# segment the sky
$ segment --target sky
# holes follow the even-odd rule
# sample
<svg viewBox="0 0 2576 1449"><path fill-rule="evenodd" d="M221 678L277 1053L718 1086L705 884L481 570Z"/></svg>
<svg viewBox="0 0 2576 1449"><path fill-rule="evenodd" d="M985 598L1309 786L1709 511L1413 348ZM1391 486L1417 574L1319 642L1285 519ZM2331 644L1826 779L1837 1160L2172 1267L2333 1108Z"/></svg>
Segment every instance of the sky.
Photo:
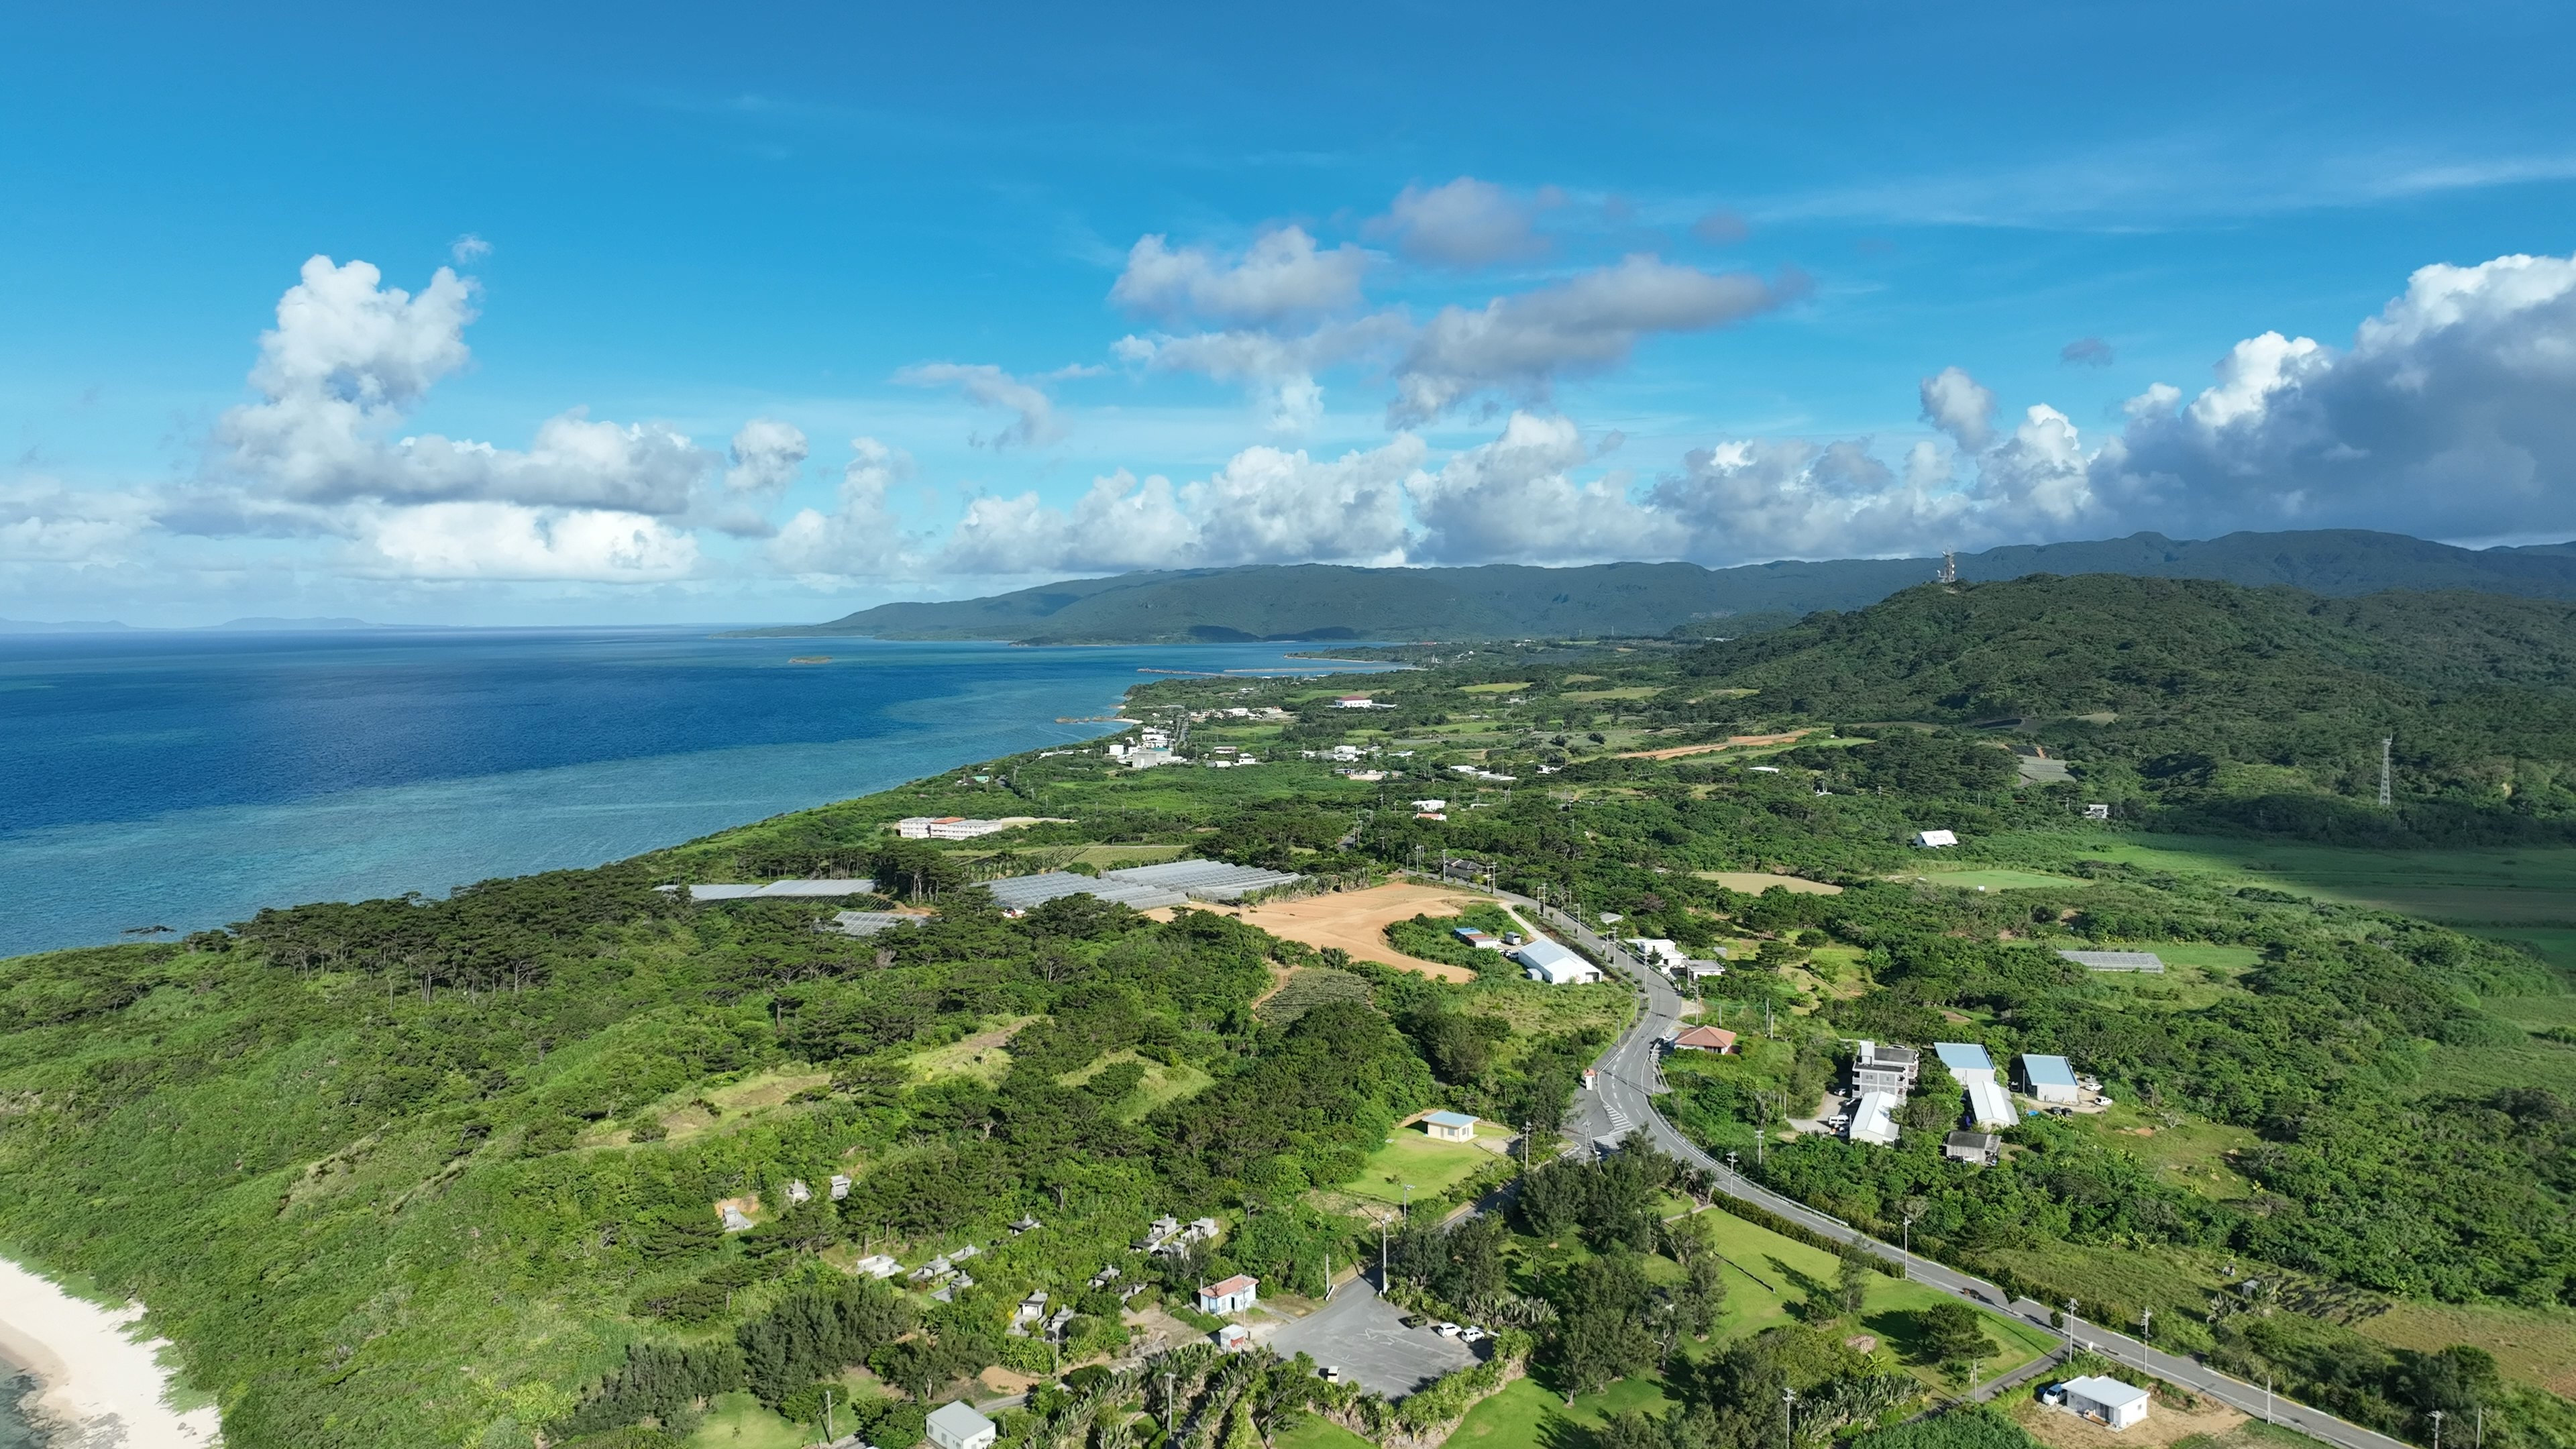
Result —
<svg viewBox="0 0 2576 1449"><path fill-rule="evenodd" d="M0 618L194 626L250 615L484 624L796 621L1129 569L1311 561L1413 565L1883 556L2154 532L2365 526L2478 545L2576 536L2576 13L2557 5L1426 6L566 6L20 6L0 13L13 84L0 92Z"/></svg>

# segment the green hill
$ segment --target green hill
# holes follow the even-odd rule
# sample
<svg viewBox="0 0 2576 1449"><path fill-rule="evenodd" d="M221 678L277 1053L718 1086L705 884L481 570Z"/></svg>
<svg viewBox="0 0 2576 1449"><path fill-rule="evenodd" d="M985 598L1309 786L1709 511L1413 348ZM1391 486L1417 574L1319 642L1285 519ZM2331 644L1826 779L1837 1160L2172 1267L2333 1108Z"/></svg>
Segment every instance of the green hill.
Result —
<svg viewBox="0 0 2576 1449"><path fill-rule="evenodd" d="M996 639L1033 644L1640 636L1753 615L1861 608L1934 575L1936 559L1909 558L1779 562L1714 570L1687 563L1621 563L1569 568L1514 566L1376 569L1326 565L1287 565L1132 573L1111 578L1063 581L971 601L888 603L824 624L745 632L766 636L863 635L894 639ZM2116 540L2007 547L1958 556L1960 578L1999 581L2037 573L2206 578L2250 586L2284 584L2335 597L2389 590L2466 590L2540 598L2576 598L2576 545L2469 550L2392 534L2336 530L2235 534L2209 541L2178 541L2147 532Z"/></svg>
<svg viewBox="0 0 2576 1449"><path fill-rule="evenodd" d="M2382 840L2407 831L2444 838L2563 831L2576 817L2566 763L2576 759L2576 605L2478 594L2384 594L2337 600L2285 588L2251 590L2215 582L2091 576L1912 588L1862 612L1816 615L1779 632L1702 647L1685 667L1801 717L2011 726L2082 770L2094 799L2147 798L2216 812L2216 817L2312 838ZM2391 737L2403 808L2393 816L2374 810L2382 739Z"/></svg>

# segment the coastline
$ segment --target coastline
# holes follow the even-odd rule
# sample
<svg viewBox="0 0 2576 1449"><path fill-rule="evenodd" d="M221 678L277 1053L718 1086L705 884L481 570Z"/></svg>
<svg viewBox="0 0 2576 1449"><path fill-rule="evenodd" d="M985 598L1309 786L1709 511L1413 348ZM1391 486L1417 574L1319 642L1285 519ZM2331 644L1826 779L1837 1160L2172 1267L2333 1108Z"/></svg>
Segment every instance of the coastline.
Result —
<svg viewBox="0 0 2576 1449"><path fill-rule="evenodd" d="M218 1411L211 1404L180 1412L166 1403L174 1375L157 1360L168 1340L132 1338L131 1329L145 1311L139 1303L114 1311L74 1298L54 1283L0 1257L0 1360L36 1379L41 1386L26 1405L29 1417L51 1442L116 1449L210 1449L221 1442Z"/></svg>

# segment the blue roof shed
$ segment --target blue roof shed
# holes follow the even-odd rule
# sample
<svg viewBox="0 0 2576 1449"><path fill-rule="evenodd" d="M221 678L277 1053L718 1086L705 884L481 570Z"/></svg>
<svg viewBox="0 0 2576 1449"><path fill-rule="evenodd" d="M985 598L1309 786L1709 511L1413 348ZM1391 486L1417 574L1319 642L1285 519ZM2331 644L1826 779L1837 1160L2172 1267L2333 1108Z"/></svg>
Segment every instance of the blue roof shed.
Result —
<svg viewBox="0 0 2576 1449"><path fill-rule="evenodd" d="M1934 1051L1945 1067L1955 1071L1992 1071L1993 1064L1986 1050L1979 1044L1935 1042Z"/></svg>

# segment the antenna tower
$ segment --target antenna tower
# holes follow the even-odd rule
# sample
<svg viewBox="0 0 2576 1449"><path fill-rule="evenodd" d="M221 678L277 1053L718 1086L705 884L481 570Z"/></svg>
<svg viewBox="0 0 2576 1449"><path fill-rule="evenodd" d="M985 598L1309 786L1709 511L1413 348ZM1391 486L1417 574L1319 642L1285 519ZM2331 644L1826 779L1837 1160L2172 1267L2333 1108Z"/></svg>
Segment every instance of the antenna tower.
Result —
<svg viewBox="0 0 2576 1449"><path fill-rule="evenodd" d="M2383 737L2382 748L2381 772L2378 793L2378 805L2383 810L2391 808L2391 770L2393 737Z"/></svg>
<svg viewBox="0 0 2576 1449"><path fill-rule="evenodd" d="M1945 549L1941 568L1936 581L1946 584L1952 584L1958 581L1954 550Z"/></svg>

